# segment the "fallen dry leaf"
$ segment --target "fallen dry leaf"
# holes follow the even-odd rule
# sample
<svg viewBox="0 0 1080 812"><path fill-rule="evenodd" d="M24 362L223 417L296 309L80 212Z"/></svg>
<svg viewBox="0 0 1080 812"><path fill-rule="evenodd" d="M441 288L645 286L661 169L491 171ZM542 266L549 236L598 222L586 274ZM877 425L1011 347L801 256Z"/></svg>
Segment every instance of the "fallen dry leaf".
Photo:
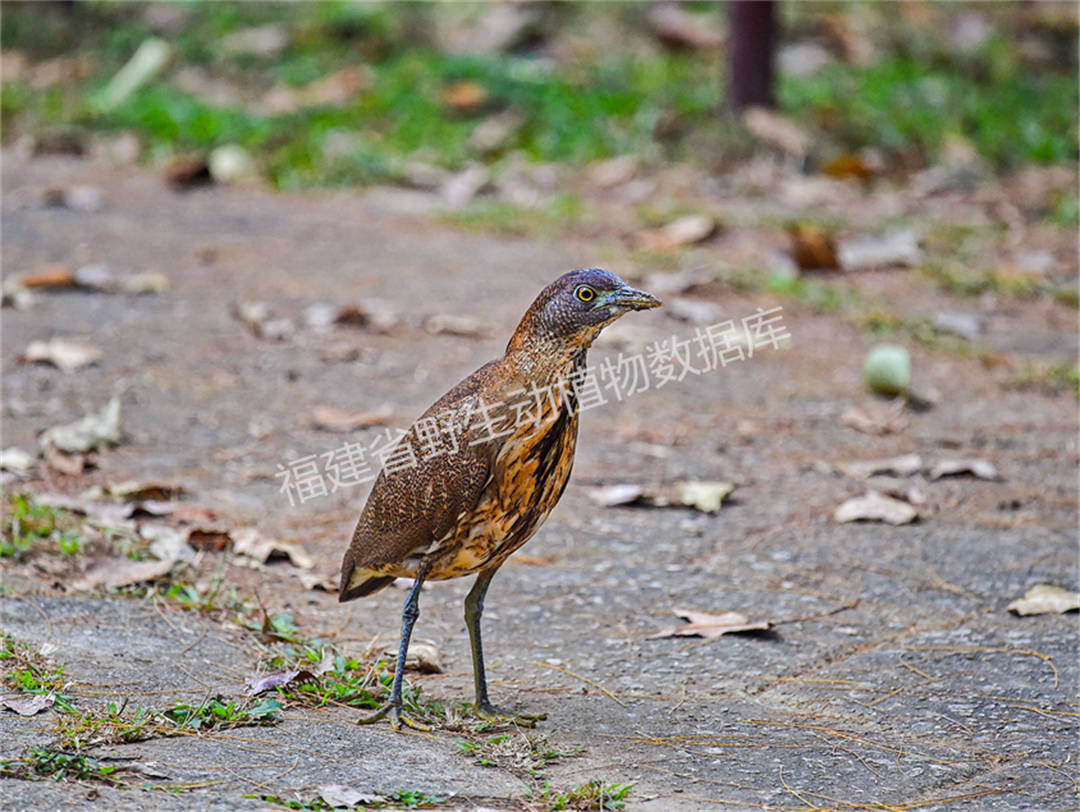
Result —
<svg viewBox="0 0 1080 812"><path fill-rule="evenodd" d="M855 178L862 180L869 180L884 169L880 160L874 160L868 155L861 153L846 153L838 156L829 161L822 167L822 171L829 176L840 179Z"/></svg>
<svg viewBox="0 0 1080 812"><path fill-rule="evenodd" d="M475 81L462 81L451 84L444 89L443 98L448 107L459 113L467 113L476 111L487 102L489 95L485 87Z"/></svg>
<svg viewBox="0 0 1080 812"><path fill-rule="evenodd" d="M31 341L18 361L25 363L48 363L65 372L71 372L100 361L104 354L100 349L92 345L71 338L55 337L47 341Z"/></svg>
<svg viewBox="0 0 1080 812"><path fill-rule="evenodd" d="M914 521L918 516L917 509L905 502L871 491L863 496L850 499L839 506L834 513L834 520L841 523L856 521L884 522L893 525L902 525Z"/></svg>
<svg viewBox="0 0 1080 812"><path fill-rule="evenodd" d="M774 625L769 621L750 622L745 615L732 611L715 614L677 608L672 608L672 614L685 619L689 622L681 627L672 627L650 635L648 639L655 639L676 636L699 636L708 639L716 639L726 634L754 631L766 631Z"/></svg>
<svg viewBox="0 0 1080 812"><path fill-rule="evenodd" d="M153 481L125 480L125 481L109 484L102 489L102 495L118 501L129 502L148 500L167 500L180 498L184 493L183 486Z"/></svg>
<svg viewBox="0 0 1080 812"><path fill-rule="evenodd" d="M341 784L324 784L316 788L319 798L328 806L333 808L344 807L354 807L358 805L376 804L384 800L382 796L357 790L353 787Z"/></svg>
<svg viewBox="0 0 1080 812"><path fill-rule="evenodd" d="M55 695L52 691L46 694L36 694L4 698L0 700L0 705L22 716L32 716L53 705L55 701Z"/></svg>
<svg viewBox="0 0 1080 812"><path fill-rule="evenodd" d="M82 453L99 449L108 445L118 445L122 439L120 428L120 401L114 397L97 412L91 413L72 423L54 427L45 431L38 440L42 449L54 448L67 453Z"/></svg>
<svg viewBox="0 0 1080 812"><path fill-rule="evenodd" d="M936 480L946 476L971 475L977 478L986 480L997 481L1002 479L995 466L988 461L980 459L946 459L935 464L930 470L928 474L929 479Z"/></svg>
<svg viewBox="0 0 1080 812"><path fill-rule="evenodd" d="M422 642L412 642L409 646L405 664L406 670L422 673L433 674L442 674L444 670L441 653L434 644ZM383 652L383 656L393 659L397 657L397 646L386 648Z"/></svg>
<svg viewBox="0 0 1080 812"><path fill-rule="evenodd" d="M47 466L60 473L71 476L80 475L87 465L87 456L80 453L68 454L60 451L51 445L43 449L42 456Z"/></svg>
<svg viewBox="0 0 1080 812"><path fill-rule="evenodd" d="M457 173L449 177L441 187L440 192L449 206L454 209L461 209L468 205L475 196L488 186L491 180L491 174L487 167L480 164L474 163Z"/></svg>
<svg viewBox="0 0 1080 812"><path fill-rule="evenodd" d="M308 590L319 591L335 594L338 592L338 584L333 580L321 574L304 570L300 570L297 574L297 577L303 587Z"/></svg>
<svg viewBox="0 0 1080 812"><path fill-rule="evenodd" d="M721 481L708 481L691 480L676 483L675 488L680 503L706 513L715 513L720 510L724 499L734 491L736 487L734 483Z"/></svg>
<svg viewBox="0 0 1080 812"><path fill-rule="evenodd" d="M849 407L841 416L841 423L862 433L877 436L902 432L908 425L908 419L904 412L904 400L898 400L888 404L869 403L859 407Z"/></svg>
<svg viewBox="0 0 1080 812"><path fill-rule="evenodd" d="M351 432L357 429L386 424L393 414L392 405L385 404L373 410L349 410L327 405L316 406L312 411L311 417L313 426L318 429L331 432L344 433Z"/></svg>
<svg viewBox="0 0 1080 812"><path fill-rule="evenodd" d="M632 484L613 484L589 489L586 495L596 504L606 507L634 504L644 496L644 491L641 486Z"/></svg>
<svg viewBox="0 0 1080 812"><path fill-rule="evenodd" d="M341 106L354 96L371 86L372 80L371 70L365 66L354 66L345 68L298 88L281 84L274 87L264 96L258 107L258 112L268 115L279 115L292 113L300 109L321 106Z"/></svg>
<svg viewBox="0 0 1080 812"><path fill-rule="evenodd" d="M186 543L196 550L219 551L223 549L232 541L228 530L209 527L194 527L189 530Z"/></svg>
<svg viewBox="0 0 1080 812"><path fill-rule="evenodd" d="M1046 584L1038 584L1028 589L1023 597L1012 601L1007 608L1015 614L1023 616L1041 614L1057 614L1080 610L1080 593L1067 590L1057 586Z"/></svg>
<svg viewBox="0 0 1080 812"><path fill-rule="evenodd" d="M91 591L99 588L112 589L155 580L168 574L177 562L173 560L158 560L132 561L128 559L120 559L89 571L81 578L71 583L71 589L77 591Z"/></svg>
<svg viewBox="0 0 1080 812"><path fill-rule="evenodd" d="M193 561L195 557L195 551L188 543L188 533L164 524L144 523L139 528L139 535L150 543L149 547L151 554L163 561Z"/></svg>
<svg viewBox="0 0 1080 812"><path fill-rule="evenodd" d="M921 470L923 466L923 459L917 454L907 454L889 458L875 460L846 462L838 465L839 470L850 477L858 479L865 479L878 474L891 474L897 476L908 476Z"/></svg>
<svg viewBox="0 0 1080 812"><path fill-rule="evenodd" d="M648 13L648 21L655 37L665 45L671 48L693 50L707 50L721 47L724 42L724 34L715 27L713 20L688 11L677 3L661 3L653 6Z"/></svg>
<svg viewBox="0 0 1080 812"><path fill-rule="evenodd" d="M637 243L644 249L657 252L671 251L684 246L700 242L710 237L716 230L717 225L715 220L710 214L692 214L677 219L659 229L647 229L637 234Z"/></svg>
<svg viewBox="0 0 1080 812"><path fill-rule="evenodd" d="M17 473L21 473L26 471L33 467L34 463L34 457L17 447L12 446L0 451L0 469Z"/></svg>
<svg viewBox="0 0 1080 812"><path fill-rule="evenodd" d="M230 533L233 540L233 548L235 552L261 563L265 563L269 560L276 557L287 557L294 566L303 569L311 569L314 565L314 561L301 545L263 537L256 528L248 527L235 530Z"/></svg>
<svg viewBox="0 0 1080 812"><path fill-rule="evenodd" d="M75 285L74 273L70 267L61 263L39 266L31 273L19 279L19 283L22 287L31 289L36 288L69 288Z"/></svg>
<svg viewBox="0 0 1080 812"><path fill-rule="evenodd" d="M848 271L868 270L895 267L916 267L922 260L922 255L917 234L909 229L892 231L880 236L864 235L840 241L837 247L837 256L841 268Z"/></svg>
<svg viewBox="0 0 1080 812"><path fill-rule="evenodd" d="M311 671L303 669L272 673L256 679L248 679L249 695L254 695L296 682L298 684L315 681L316 677Z"/></svg>
<svg viewBox="0 0 1080 812"><path fill-rule="evenodd" d="M762 107L750 107L743 113L742 122L750 133L767 144L796 157L806 156L810 142L809 136L800 126L790 119L780 114Z"/></svg>
<svg viewBox="0 0 1080 812"><path fill-rule="evenodd" d="M818 227L807 223L795 223L788 226L787 230L791 245L791 255L800 270L832 270L838 267L836 248L833 236Z"/></svg>
<svg viewBox="0 0 1080 812"><path fill-rule="evenodd" d="M466 337L485 337L491 332L489 323L474 317L451 314L433 314L425 319L424 328L430 335L450 335Z"/></svg>
<svg viewBox="0 0 1080 812"><path fill-rule="evenodd" d="M176 191L185 191L194 187L212 184L213 180L207 159L203 157L179 157L167 165L163 173L166 183Z"/></svg>

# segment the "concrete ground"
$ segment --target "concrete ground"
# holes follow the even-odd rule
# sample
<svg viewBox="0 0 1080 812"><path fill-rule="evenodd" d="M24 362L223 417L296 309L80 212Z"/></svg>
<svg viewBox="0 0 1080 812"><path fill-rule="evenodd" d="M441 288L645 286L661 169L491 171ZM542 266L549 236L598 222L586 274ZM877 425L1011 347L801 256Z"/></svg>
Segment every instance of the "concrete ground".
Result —
<svg viewBox="0 0 1080 812"><path fill-rule="evenodd" d="M1077 722L1080 717L1076 614L1017 617L1005 607L1036 583L1077 589L1076 403L1070 394L1006 388L975 358L914 346L916 382L940 394L933 409L908 413L902 431L878 437L857 432L840 420L846 409L870 402L861 390L860 361L874 339L839 317L783 301L791 346L584 413L574 476L563 500L539 534L496 577L486 602L485 639L495 700L548 714L540 729L558 750L583 752L548 765L543 779L559 792L594 779L632 786L628 809L1078 809ZM125 444L99 455L97 469L75 477L45 471L10 489L77 494L89 486L131 479L182 481L191 501L214 508L229 523L301 543L316 561L314 572L332 580L366 492L357 487L292 506L279 490L278 465L340 446L346 437L310 425L314 406L370 410L390 403L393 425L404 426L452 384L498 353L537 290L569 267L601 265L628 276L642 276L614 242L589 238L515 238L463 233L416 209L402 193L276 194L214 187L177 195L150 172L53 158L3 164L3 257L5 276L52 262L165 272L172 288L159 295L46 292L30 310L4 310L4 445L33 450L37 433L122 397ZM0 778L5 808L268 808L263 795L312 801L317 786L339 782L373 794L420 790L461 808L544 808L543 785L513 769L480 766L461 752L456 732L393 734L387 726L357 727L353 710L286 708L282 724L96 748L95 757L154 765L140 789ZM78 704L240 695L266 651L229 617L199 615L160 601L68 592L42 569L5 566L0 628L34 647L51 642ZM329 637L346 652L396 638L404 590L394 588L349 605L300 583L297 569L280 561L258 570L228 566L225 584L293 616L305 635ZM916 452L928 463L975 456L993 462L1003 479L915 478L927 496L919 521L903 526L832 521L835 506L866 489L837 465ZM471 671L461 603L470 583L453 580L423 590L417 635L442 651L446 674L416 677L425 697L451 703L471 700ZM400 313L399 325L385 334L343 326L325 333L301 327L281 342L255 337L233 314L235 303L257 299L297 322L308 305L373 299ZM1075 313L1022 302L992 324L986 340L995 351L1050 359L1075 354ZM622 482L660 489L683 479L733 480L739 487L718 514L682 507L598 506L588 490ZM82 335L104 350L102 363L72 374L15 361L29 340ZM678 623L673 609L740 613L777 624L767 632L709 639L653 636ZM594 359L695 329L662 310L626 316ZM26 718L0 713L0 760L55 740L56 713ZM92 184L103 192L103 209L89 214L40 205L42 189L68 183ZM736 320L777 299L708 284L694 294ZM891 294L898 310L914 313L936 297L880 273L864 283ZM486 336L431 335L422 323L437 313L471 316L488 326Z"/></svg>

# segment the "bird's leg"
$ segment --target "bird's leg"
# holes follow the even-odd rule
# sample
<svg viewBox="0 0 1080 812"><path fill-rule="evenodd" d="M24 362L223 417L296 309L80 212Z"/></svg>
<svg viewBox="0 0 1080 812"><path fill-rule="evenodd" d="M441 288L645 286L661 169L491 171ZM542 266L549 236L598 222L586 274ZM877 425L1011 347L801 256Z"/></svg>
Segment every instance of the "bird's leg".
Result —
<svg viewBox="0 0 1080 812"><path fill-rule="evenodd" d="M536 721L546 719L546 714L533 715L503 710L491 704L488 695L482 648L480 624L486 591L496 571L481 571L464 602L466 623L469 633L474 672L476 698L473 710L474 714L482 719L496 721L509 721L527 727L535 727Z"/></svg>
<svg viewBox="0 0 1080 812"><path fill-rule="evenodd" d="M358 724L370 724L388 716L393 730L400 730L403 725L419 730L430 730L430 727L405 715L402 691L404 676L404 669L413 627L419 615L418 603L419 593L426 574L426 569L419 571L404 605L401 636L393 683L389 700L372 714L358 720Z"/></svg>

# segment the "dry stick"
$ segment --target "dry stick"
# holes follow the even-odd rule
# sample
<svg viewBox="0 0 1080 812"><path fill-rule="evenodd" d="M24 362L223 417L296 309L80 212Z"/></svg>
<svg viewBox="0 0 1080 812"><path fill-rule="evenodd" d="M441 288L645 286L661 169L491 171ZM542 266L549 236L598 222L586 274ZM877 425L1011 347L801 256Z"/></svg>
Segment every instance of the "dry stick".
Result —
<svg viewBox="0 0 1080 812"><path fill-rule="evenodd" d="M336 639L339 634L347 628L351 621L355 609L356 603L349 606L347 614L344 620L338 628L338 629L328 635L328 639L332 640Z"/></svg>
<svg viewBox="0 0 1080 812"><path fill-rule="evenodd" d="M253 780L242 775L226 765L222 764L220 767L237 778L265 791L268 794L273 794L274 788L264 783Z"/></svg>
<svg viewBox="0 0 1080 812"><path fill-rule="evenodd" d="M1054 679L1054 690L1059 687L1059 672L1053 662L1053 657L1032 649L1019 649L1004 647L967 646L907 646L904 650L915 651L940 651L954 654L973 653L1002 653L1033 657L1042 660L1051 669Z"/></svg>
<svg viewBox="0 0 1080 812"><path fill-rule="evenodd" d="M794 796L812 810L819 810L822 808L817 805L812 803L805 798L798 792L788 785L783 774L783 767L781 764L778 769L779 780L784 789Z"/></svg>
<svg viewBox="0 0 1080 812"><path fill-rule="evenodd" d="M176 626L171 621L162 610L159 604L159 597L155 591L152 595L152 604L159 615L174 632L190 636L194 634L194 632L190 632Z"/></svg>
<svg viewBox="0 0 1080 812"><path fill-rule="evenodd" d="M558 671L591 685L599 690L613 700L619 705L625 708L627 706L617 696L597 682L558 666L553 665L536 661L531 661L532 665L543 667Z"/></svg>
<svg viewBox="0 0 1080 812"><path fill-rule="evenodd" d="M180 651L178 656L182 656L188 653L192 649L200 644L207 636L209 629L204 629L202 634L194 641L182 650Z"/></svg>

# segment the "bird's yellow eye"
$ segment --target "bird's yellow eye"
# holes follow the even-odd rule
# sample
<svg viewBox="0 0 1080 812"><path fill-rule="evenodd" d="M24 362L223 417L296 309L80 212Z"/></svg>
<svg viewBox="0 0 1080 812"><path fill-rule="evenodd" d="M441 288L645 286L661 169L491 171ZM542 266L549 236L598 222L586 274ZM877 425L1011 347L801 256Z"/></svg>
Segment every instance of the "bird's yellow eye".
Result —
<svg viewBox="0 0 1080 812"><path fill-rule="evenodd" d="M576 289L575 294L578 299L583 302L590 302L594 300L596 296L595 290L588 286L582 285Z"/></svg>

